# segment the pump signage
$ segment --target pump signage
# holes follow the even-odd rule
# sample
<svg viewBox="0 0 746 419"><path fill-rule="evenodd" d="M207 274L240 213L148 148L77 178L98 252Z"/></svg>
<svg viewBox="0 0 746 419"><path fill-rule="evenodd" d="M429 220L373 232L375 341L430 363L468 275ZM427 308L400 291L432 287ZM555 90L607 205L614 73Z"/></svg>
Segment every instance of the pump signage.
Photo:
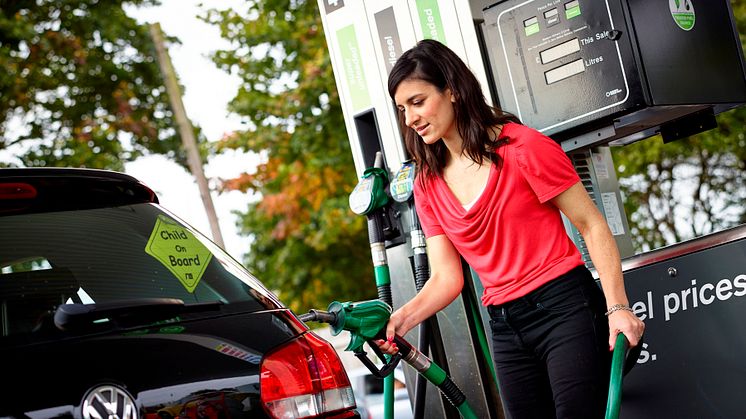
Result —
<svg viewBox="0 0 746 419"><path fill-rule="evenodd" d="M375 20L378 31L379 39L383 56L383 60L386 64L386 70L389 75L396 61L402 55L402 49L393 7L389 7L379 12L375 13Z"/></svg>
<svg viewBox="0 0 746 419"><path fill-rule="evenodd" d="M440 42L446 44L445 36L439 8L437 0L417 0L416 2L424 39L432 39Z"/></svg>
<svg viewBox="0 0 746 419"><path fill-rule="evenodd" d="M325 0L323 1L324 7L324 9L327 15L335 11L344 7L344 0Z"/></svg>
<svg viewBox="0 0 746 419"><path fill-rule="evenodd" d="M337 37L339 44L339 49L342 56L345 78L352 102L352 106L355 111L370 107L371 102L358 41L354 25L349 25L337 31Z"/></svg>
<svg viewBox="0 0 746 419"><path fill-rule="evenodd" d="M743 384L746 380L742 358L746 350L746 335L742 320L746 314L746 269L743 263L743 256L746 251L746 239L742 239L689 253L684 248L681 255L625 272L625 282L631 306L636 315L646 322L644 342L637 366L624 378L621 417L636 419L670 417L682 418L743 417Z"/></svg>
<svg viewBox="0 0 746 419"><path fill-rule="evenodd" d="M669 6L672 18L678 27L686 31L693 29L695 22L695 10L691 0L669 0Z"/></svg>

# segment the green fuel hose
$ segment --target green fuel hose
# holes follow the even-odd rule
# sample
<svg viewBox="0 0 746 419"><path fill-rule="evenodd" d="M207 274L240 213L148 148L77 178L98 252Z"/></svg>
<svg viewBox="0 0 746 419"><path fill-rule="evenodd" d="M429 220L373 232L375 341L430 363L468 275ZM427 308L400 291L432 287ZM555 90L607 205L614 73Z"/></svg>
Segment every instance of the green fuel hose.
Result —
<svg viewBox="0 0 746 419"><path fill-rule="evenodd" d="M629 347L629 343L623 333L618 333L612 357L611 375L610 380L605 419L618 419L621 408L621 400L623 373L627 354Z"/></svg>
<svg viewBox="0 0 746 419"><path fill-rule="evenodd" d="M402 356L402 360L411 366L426 379L437 387L441 392L457 409L462 417L466 419L477 419L477 416L468 403L464 394L446 373L445 371L401 337L395 336L395 342Z"/></svg>

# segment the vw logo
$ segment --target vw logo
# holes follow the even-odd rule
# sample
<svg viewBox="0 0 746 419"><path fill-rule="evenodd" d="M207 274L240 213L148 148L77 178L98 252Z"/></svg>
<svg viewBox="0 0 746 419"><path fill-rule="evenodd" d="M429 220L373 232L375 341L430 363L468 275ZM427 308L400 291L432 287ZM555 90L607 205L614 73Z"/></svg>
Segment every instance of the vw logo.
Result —
<svg viewBox="0 0 746 419"><path fill-rule="evenodd" d="M90 390L87 394L83 401L82 412L83 419L138 419L138 412L134 400L124 389L114 385L101 385Z"/></svg>

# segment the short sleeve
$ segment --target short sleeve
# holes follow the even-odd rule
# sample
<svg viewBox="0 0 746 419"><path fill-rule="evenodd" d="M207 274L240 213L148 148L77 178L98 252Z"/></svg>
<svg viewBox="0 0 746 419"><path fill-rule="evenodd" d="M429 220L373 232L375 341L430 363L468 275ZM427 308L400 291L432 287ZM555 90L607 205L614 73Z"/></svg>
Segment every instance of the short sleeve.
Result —
<svg viewBox="0 0 746 419"><path fill-rule="evenodd" d="M523 137L517 142L516 153L516 161L521 170L522 174L541 203L545 203L560 194L579 181L581 181L569 158L559 144L548 137L532 129L524 127L525 131L521 133Z"/></svg>
<svg viewBox="0 0 746 419"><path fill-rule="evenodd" d="M414 188L415 208L420 221L421 226L426 238L444 234L444 231L440 223L437 219L429 201L428 193L423 187L419 177L415 179Z"/></svg>

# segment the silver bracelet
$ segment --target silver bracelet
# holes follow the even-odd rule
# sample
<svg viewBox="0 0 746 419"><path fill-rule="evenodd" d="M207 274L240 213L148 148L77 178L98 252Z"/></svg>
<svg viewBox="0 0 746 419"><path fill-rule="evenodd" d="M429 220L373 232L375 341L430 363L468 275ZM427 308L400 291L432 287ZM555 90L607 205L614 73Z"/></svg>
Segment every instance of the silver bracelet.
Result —
<svg viewBox="0 0 746 419"><path fill-rule="evenodd" d="M622 304L616 304L611 306L605 314L607 316L617 311L623 310L626 311L633 312L633 311L628 305Z"/></svg>

